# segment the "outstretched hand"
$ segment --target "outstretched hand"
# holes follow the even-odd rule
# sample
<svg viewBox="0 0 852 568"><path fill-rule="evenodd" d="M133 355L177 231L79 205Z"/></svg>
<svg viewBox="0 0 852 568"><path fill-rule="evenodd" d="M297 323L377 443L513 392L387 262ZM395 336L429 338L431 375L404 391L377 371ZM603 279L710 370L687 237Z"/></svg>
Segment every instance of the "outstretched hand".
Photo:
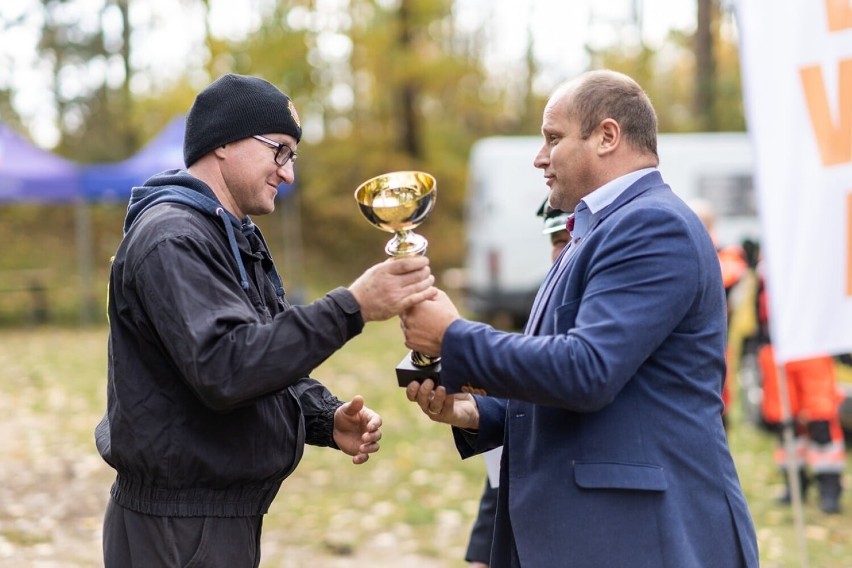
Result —
<svg viewBox="0 0 852 568"><path fill-rule="evenodd" d="M345 453L353 457L352 462L357 465L365 463L369 458L369 454L379 451L379 441L383 435L380 429L382 422L381 418L377 413L365 406L364 399L361 395L355 395L351 401L343 404L335 412L334 417L333 438L338 447Z"/></svg>

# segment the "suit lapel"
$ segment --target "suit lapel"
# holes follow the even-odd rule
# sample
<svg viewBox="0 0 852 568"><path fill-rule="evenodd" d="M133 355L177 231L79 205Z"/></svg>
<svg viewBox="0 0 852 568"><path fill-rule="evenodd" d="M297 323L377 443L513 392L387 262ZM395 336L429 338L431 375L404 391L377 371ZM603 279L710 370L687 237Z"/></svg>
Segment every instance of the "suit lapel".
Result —
<svg viewBox="0 0 852 568"><path fill-rule="evenodd" d="M538 332L541 318L552 294L557 285L565 273L571 261L569 257L577 243L573 243L561 251L560 255L553 264L544 282L540 288L533 305L528 323L525 329L525 333L529 335L534 335Z"/></svg>
<svg viewBox="0 0 852 568"><path fill-rule="evenodd" d="M579 243L573 243L564 249L549 271L545 280L537 294L524 333L528 335L535 335L539 331L541 321L553 292L568 270ZM585 235L584 240L588 239L594 229L606 218L625 204L631 201L651 188L664 184L659 171L654 171L637 180L616 198L614 202L601 211L600 215L596 215Z"/></svg>

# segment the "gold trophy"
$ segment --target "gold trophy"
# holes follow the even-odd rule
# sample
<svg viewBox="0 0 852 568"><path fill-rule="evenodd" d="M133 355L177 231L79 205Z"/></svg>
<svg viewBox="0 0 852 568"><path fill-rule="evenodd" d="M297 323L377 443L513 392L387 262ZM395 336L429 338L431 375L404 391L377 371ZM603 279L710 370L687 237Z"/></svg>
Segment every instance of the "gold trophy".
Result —
<svg viewBox="0 0 852 568"><path fill-rule="evenodd" d="M355 198L364 217L373 225L387 232L394 233L394 237L386 244L385 251L391 258L426 254L427 239L411 231L423 222L436 204L437 183L434 177L428 173L416 171L398 171L377 176L362 183L355 191ZM412 350L396 367L398 386L405 387L412 381L423 381L430 377L436 384L440 384L440 357L432 357Z"/></svg>

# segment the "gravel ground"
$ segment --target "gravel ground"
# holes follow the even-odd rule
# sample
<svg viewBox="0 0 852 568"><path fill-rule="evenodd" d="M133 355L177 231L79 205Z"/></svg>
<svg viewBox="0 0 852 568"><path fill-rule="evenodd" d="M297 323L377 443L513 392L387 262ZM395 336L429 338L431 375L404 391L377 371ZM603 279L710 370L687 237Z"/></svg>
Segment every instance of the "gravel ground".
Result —
<svg viewBox="0 0 852 568"><path fill-rule="evenodd" d="M91 416L87 413L75 419L66 406L70 403L57 394L57 399L44 401L44 405L58 411L36 414L28 409L27 388L11 393L0 390L0 488L0 568L70 568L103 566L100 544L102 516L113 474L96 453L93 443L90 452L80 449L80 431L91 430ZM318 555L316 546L281 548L273 532L264 532L262 568L342 568L369 566L377 568L391 567L434 568L446 567L447 563L417 555L392 532L379 533L356 551L326 543L327 554Z"/></svg>
<svg viewBox="0 0 852 568"><path fill-rule="evenodd" d="M102 369L106 366L104 330L0 330L0 552L0 568L74 568L103 566L101 547L102 519L114 473L102 460L94 447L93 430L103 406ZM443 470L410 472L414 457L426 463L439 463L449 441L412 444L397 442L395 452L383 452L383 458L365 466L342 468L350 460L338 452L309 448L301 466L285 483L266 519L262 543L262 568L340 568L359 567L465 568L462 559L471 515L476 511L479 489L469 490L458 473L444 475ZM434 506L439 495L454 505L446 508ZM395 491L373 489L390 484L403 485ZM342 391L353 391L354 385L343 384ZM458 502L465 502L464 513L459 512ZM412 525L404 514L415 514ZM419 499L429 500L428 508Z"/></svg>
<svg viewBox="0 0 852 568"><path fill-rule="evenodd" d="M0 566L44 568L102 565L99 548L101 515L104 509L106 496L103 488L109 486L110 473L102 468L103 463L95 453L82 455L75 449L78 444L68 442L65 426L59 418L45 421L43 415L38 419L20 403L21 392L16 395L0 394L0 458Z"/></svg>

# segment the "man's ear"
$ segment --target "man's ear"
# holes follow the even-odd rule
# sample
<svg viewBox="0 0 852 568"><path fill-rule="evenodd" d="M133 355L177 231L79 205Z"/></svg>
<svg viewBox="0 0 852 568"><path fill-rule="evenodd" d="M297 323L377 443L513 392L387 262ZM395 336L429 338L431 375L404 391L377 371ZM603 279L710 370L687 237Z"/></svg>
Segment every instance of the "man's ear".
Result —
<svg viewBox="0 0 852 568"><path fill-rule="evenodd" d="M614 119L606 118L598 126L600 137L598 148L599 155L607 154L615 150L620 143L620 126Z"/></svg>

